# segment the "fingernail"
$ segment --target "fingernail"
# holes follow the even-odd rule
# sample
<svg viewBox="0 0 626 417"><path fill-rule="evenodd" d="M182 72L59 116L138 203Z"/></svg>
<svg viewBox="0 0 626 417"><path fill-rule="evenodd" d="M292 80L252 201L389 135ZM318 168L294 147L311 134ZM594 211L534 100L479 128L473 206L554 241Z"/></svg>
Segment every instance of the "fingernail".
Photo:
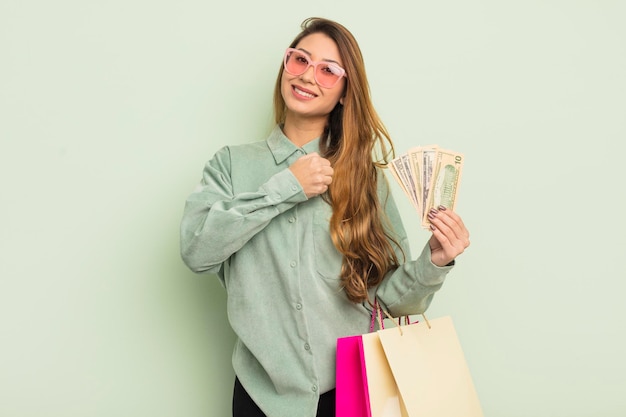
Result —
<svg viewBox="0 0 626 417"><path fill-rule="evenodd" d="M435 212L434 214L431 210L427 216L428 218L432 220L435 219Z"/></svg>
<svg viewBox="0 0 626 417"><path fill-rule="evenodd" d="M435 230L436 230L435 226L432 224L430 224L430 229L434 231Z"/></svg>
<svg viewBox="0 0 626 417"><path fill-rule="evenodd" d="M441 204L438 208L439 210L444 211L446 210L446 207L442 205Z"/></svg>
<svg viewBox="0 0 626 417"><path fill-rule="evenodd" d="M432 208L428 211L433 214L437 214L438 212L438 210L434 208Z"/></svg>

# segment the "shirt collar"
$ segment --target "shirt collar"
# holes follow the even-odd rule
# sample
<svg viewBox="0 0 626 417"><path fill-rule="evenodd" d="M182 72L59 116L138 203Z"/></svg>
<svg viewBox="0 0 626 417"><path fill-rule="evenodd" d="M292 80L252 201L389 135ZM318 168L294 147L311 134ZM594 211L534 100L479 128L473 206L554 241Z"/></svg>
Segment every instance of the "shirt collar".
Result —
<svg viewBox="0 0 626 417"><path fill-rule="evenodd" d="M319 137L309 142L302 147L298 147L285 136L280 125L276 125L267 139L268 146L274 157L276 164L280 164L297 151L302 150L306 154L313 152L319 152Z"/></svg>

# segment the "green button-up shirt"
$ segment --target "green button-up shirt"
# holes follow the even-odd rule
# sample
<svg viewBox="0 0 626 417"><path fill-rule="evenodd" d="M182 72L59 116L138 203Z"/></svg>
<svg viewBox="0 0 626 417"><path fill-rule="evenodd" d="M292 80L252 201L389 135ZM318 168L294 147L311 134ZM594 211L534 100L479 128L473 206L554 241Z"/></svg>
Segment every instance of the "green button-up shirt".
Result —
<svg viewBox="0 0 626 417"><path fill-rule="evenodd" d="M221 148L206 164L200 185L187 199L181 225L181 252L183 260L192 271L216 274L226 288L228 318L237 338L232 360L235 373L249 394L263 411L270 417L315 417L319 394L335 387L335 353L337 337L367 333L370 322L369 305L350 303L340 286L339 273L343 259L332 243L329 232L330 206L320 197L307 199L301 186L288 167L306 153L319 152L319 139L297 148L277 126L265 141ZM378 194L402 250L397 248L399 259L409 259L397 269L390 272L379 286L371 290L371 300L375 294L393 316L417 314L426 310L434 294L441 286L450 267L438 267L431 262L428 244L416 260L412 260L406 234L382 171Z"/></svg>

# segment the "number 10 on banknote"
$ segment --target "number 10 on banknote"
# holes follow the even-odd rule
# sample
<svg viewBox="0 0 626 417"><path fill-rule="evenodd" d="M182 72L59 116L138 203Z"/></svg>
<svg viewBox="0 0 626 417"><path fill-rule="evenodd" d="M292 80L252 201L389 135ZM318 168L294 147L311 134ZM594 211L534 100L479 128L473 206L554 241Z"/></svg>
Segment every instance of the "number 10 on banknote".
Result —
<svg viewBox="0 0 626 417"><path fill-rule="evenodd" d="M431 208L441 206L454 210L456 205L464 158L463 154L441 148L437 145L429 145L411 148L407 153L392 160L389 165L390 171L421 216L421 224L423 228L430 228L430 222L427 216Z"/></svg>

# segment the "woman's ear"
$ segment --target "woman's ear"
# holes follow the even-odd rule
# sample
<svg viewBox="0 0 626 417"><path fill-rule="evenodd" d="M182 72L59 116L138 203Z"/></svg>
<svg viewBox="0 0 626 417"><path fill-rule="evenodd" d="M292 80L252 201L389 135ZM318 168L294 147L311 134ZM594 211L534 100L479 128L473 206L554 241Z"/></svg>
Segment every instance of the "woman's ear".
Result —
<svg viewBox="0 0 626 417"><path fill-rule="evenodd" d="M339 101L340 105L342 105L343 107L344 103L344 97L341 97Z"/></svg>

